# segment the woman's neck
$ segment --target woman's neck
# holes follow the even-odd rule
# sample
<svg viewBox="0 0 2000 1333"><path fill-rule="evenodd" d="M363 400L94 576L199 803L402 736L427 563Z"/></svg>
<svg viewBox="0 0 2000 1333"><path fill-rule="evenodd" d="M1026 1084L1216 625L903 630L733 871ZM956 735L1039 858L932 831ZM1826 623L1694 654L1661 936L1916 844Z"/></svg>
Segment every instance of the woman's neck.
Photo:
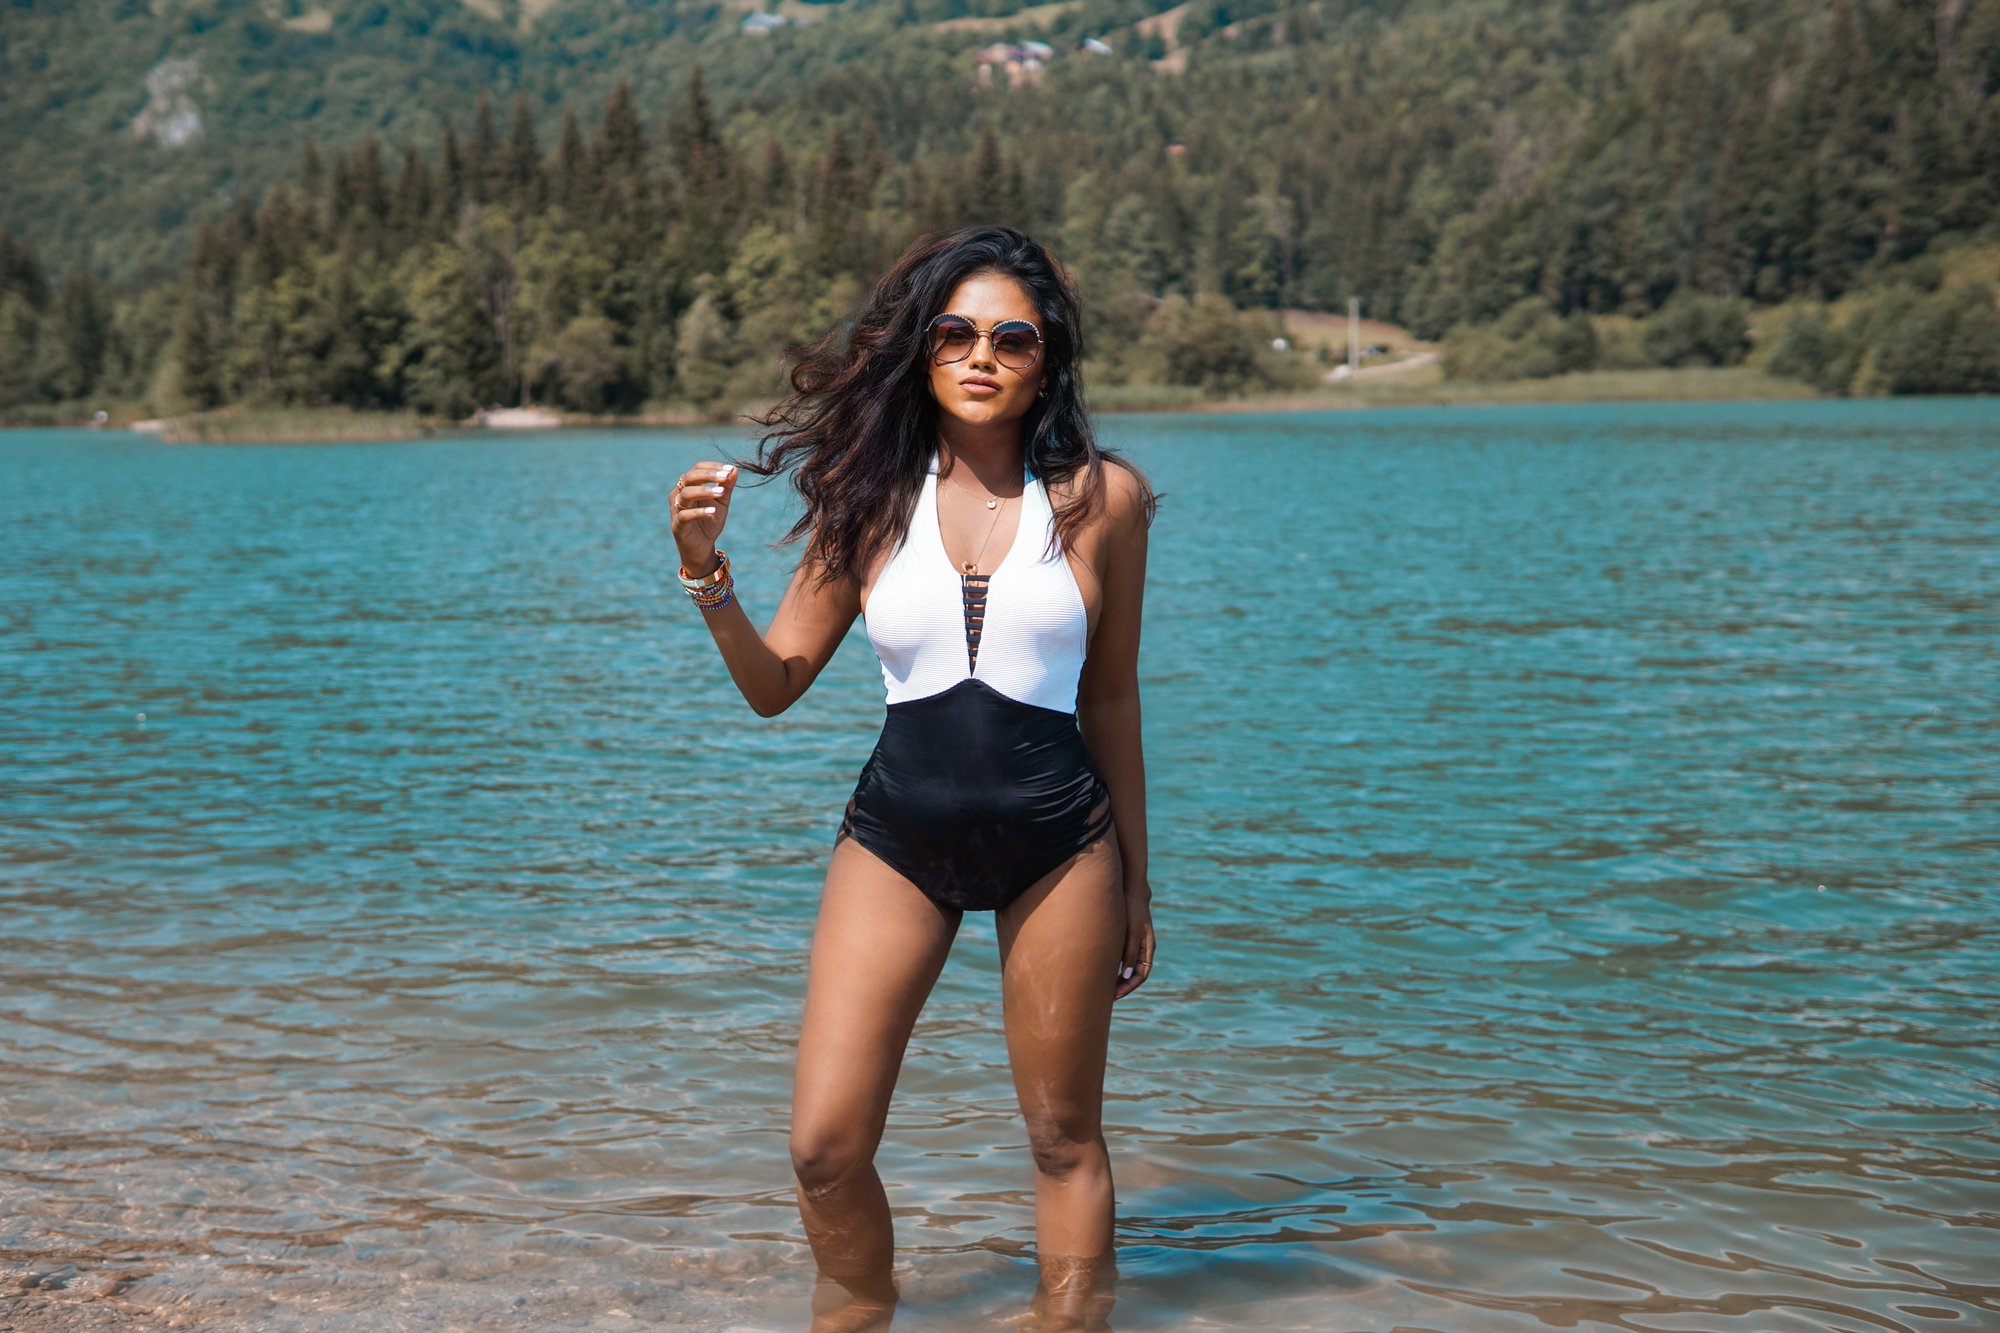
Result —
<svg viewBox="0 0 2000 1333"><path fill-rule="evenodd" d="M985 426L953 421L939 429L940 471L947 471L955 464L962 466L992 494L1011 495L1018 489L1023 470L1023 453L1019 421L1012 421Z"/></svg>

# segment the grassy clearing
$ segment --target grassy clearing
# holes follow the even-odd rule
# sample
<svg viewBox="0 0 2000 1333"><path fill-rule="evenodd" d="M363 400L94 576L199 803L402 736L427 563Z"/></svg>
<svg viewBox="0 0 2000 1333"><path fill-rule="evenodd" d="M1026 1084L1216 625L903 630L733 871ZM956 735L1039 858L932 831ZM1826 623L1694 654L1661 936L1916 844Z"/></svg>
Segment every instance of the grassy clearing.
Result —
<svg viewBox="0 0 2000 1333"><path fill-rule="evenodd" d="M1408 385L1412 392L1426 394L1430 400L1448 402L1694 401L1815 398L1821 396L1809 384L1744 367L1689 367L1668 369L1606 370L1576 372L1539 380L1520 380L1488 384L1442 380L1427 390ZM1392 393L1397 386L1383 385L1381 389Z"/></svg>
<svg viewBox="0 0 2000 1333"><path fill-rule="evenodd" d="M365 412L342 408L230 408L160 420L149 430L146 424L134 425L169 443L296 443L384 441L422 438L453 428L453 424L424 419L414 412Z"/></svg>
<svg viewBox="0 0 2000 1333"><path fill-rule="evenodd" d="M1078 0L1052 0L1052 2L1028 7L1008 15L995 17L964 17L933 22L928 26L935 31L1001 32L1014 27L1031 24L1045 28L1056 22L1064 12L1074 7Z"/></svg>
<svg viewBox="0 0 2000 1333"><path fill-rule="evenodd" d="M1088 405L1092 410L1114 411L1183 409L1199 406L1202 401L1201 391L1192 387L1139 383L1131 384L1094 386L1088 390Z"/></svg>
<svg viewBox="0 0 2000 1333"><path fill-rule="evenodd" d="M1694 368L1580 372L1550 378L1489 383L1445 380L1436 366L1426 366L1402 378L1222 400L1103 402L1104 391L1094 391L1091 405L1109 410L1184 409L1206 411L1304 411L1372 407L1516 403L1683 401L1726 401L1812 398L1821 396L1809 385L1746 368Z"/></svg>
<svg viewBox="0 0 2000 1333"><path fill-rule="evenodd" d="M1343 313L1286 308L1278 311L1285 334L1300 351L1312 351L1324 348L1333 356L1328 365L1345 363L1348 347L1348 318ZM1420 340L1403 327L1377 320L1360 319L1358 332L1362 346L1385 345L1392 356L1401 357L1420 352L1436 350L1437 344Z"/></svg>

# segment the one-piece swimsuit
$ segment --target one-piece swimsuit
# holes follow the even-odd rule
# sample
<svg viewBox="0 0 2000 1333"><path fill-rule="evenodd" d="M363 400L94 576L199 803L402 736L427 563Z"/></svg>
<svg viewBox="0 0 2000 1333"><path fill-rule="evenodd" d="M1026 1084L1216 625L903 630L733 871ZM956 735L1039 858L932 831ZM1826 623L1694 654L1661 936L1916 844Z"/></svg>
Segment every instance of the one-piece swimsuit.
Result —
<svg viewBox="0 0 2000 1333"><path fill-rule="evenodd" d="M962 911L1001 909L1112 829L1109 791L1078 729L1075 702L1089 634L1081 590L1054 532L1052 509L1044 482L1025 467L1018 524L1010 549L988 575L965 574L946 553L937 519L938 459L934 452L905 537L871 588L863 621L885 681L887 712L881 736L861 771L836 839L852 837L941 906Z"/></svg>

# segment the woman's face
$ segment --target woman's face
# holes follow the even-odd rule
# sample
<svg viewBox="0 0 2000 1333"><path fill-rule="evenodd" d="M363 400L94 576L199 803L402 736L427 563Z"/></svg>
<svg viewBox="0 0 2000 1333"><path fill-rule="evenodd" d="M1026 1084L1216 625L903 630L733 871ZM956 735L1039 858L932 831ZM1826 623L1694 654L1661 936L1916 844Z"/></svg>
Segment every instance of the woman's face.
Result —
<svg viewBox="0 0 2000 1333"><path fill-rule="evenodd" d="M1023 346L1019 331L1001 330L998 350L991 330L1007 321L1024 321L1041 333L1041 318L1026 289L1012 277L992 273L969 276L952 291L942 313L961 317L975 327L970 351L960 359L942 364L929 357L930 388L943 413L970 424L992 425L1024 416L1033 406L1044 375L1047 353L1042 347L1032 363L1021 369L1022 356L1008 349ZM961 348L951 347L943 355L953 355Z"/></svg>

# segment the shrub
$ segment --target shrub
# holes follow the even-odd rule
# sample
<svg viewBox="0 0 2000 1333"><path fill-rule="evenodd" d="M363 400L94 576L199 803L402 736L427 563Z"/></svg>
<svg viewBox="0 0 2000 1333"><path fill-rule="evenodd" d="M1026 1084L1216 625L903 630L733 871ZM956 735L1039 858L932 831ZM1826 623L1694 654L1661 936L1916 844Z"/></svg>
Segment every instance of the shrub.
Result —
<svg viewBox="0 0 2000 1333"><path fill-rule="evenodd" d="M1829 393L1847 393L1858 362L1858 347L1846 331L1834 328L1824 307L1816 305L1791 306L1771 319L1770 343L1765 366L1770 374L1797 379Z"/></svg>
<svg viewBox="0 0 2000 1333"><path fill-rule="evenodd" d="M1982 283L1968 283L1929 294L1902 307L1893 317L1876 322L1873 352L1880 387L1891 394L1962 393L2000 392L2000 310L1996 310L1993 289Z"/></svg>
<svg viewBox="0 0 2000 1333"><path fill-rule="evenodd" d="M719 407L726 396L732 367L732 331L712 292L704 290L681 316L676 326L675 363L680 396L687 402L703 409L713 410Z"/></svg>
<svg viewBox="0 0 2000 1333"><path fill-rule="evenodd" d="M1564 372L1593 369L1598 364L1600 347L1596 329L1588 315L1579 310L1573 312L1563 320L1551 344Z"/></svg>
<svg viewBox="0 0 2000 1333"><path fill-rule="evenodd" d="M1164 384L1198 387L1213 394L1229 394L1260 386L1268 379L1261 361L1258 335L1222 295L1206 292L1192 302L1171 296L1160 304L1148 321L1143 342Z"/></svg>
<svg viewBox="0 0 2000 1333"><path fill-rule="evenodd" d="M586 412L603 412L608 406L611 392L623 371L612 322L602 316L584 315L569 322L538 358L539 378L562 405Z"/></svg>
<svg viewBox="0 0 2000 1333"><path fill-rule="evenodd" d="M1643 323L1629 316L1621 315L1597 316L1592 320L1597 349L1596 367L1607 370L1633 370L1649 368L1651 364L1642 345Z"/></svg>
<svg viewBox="0 0 2000 1333"><path fill-rule="evenodd" d="M1598 354L1598 337L1588 317L1579 312L1563 319L1549 302L1537 296L1519 300L1496 321L1482 328L1460 324L1447 332L1442 357L1444 371L1448 378L1480 381L1543 378L1596 365Z"/></svg>
<svg viewBox="0 0 2000 1333"><path fill-rule="evenodd" d="M1643 323L1642 346L1649 361L1656 365L1670 367L1697 365L1725 366L1740 363L1747 348L1748 306L1736 298L1711 296L1683 288L1675 292L1664 305Z"/></svg>

